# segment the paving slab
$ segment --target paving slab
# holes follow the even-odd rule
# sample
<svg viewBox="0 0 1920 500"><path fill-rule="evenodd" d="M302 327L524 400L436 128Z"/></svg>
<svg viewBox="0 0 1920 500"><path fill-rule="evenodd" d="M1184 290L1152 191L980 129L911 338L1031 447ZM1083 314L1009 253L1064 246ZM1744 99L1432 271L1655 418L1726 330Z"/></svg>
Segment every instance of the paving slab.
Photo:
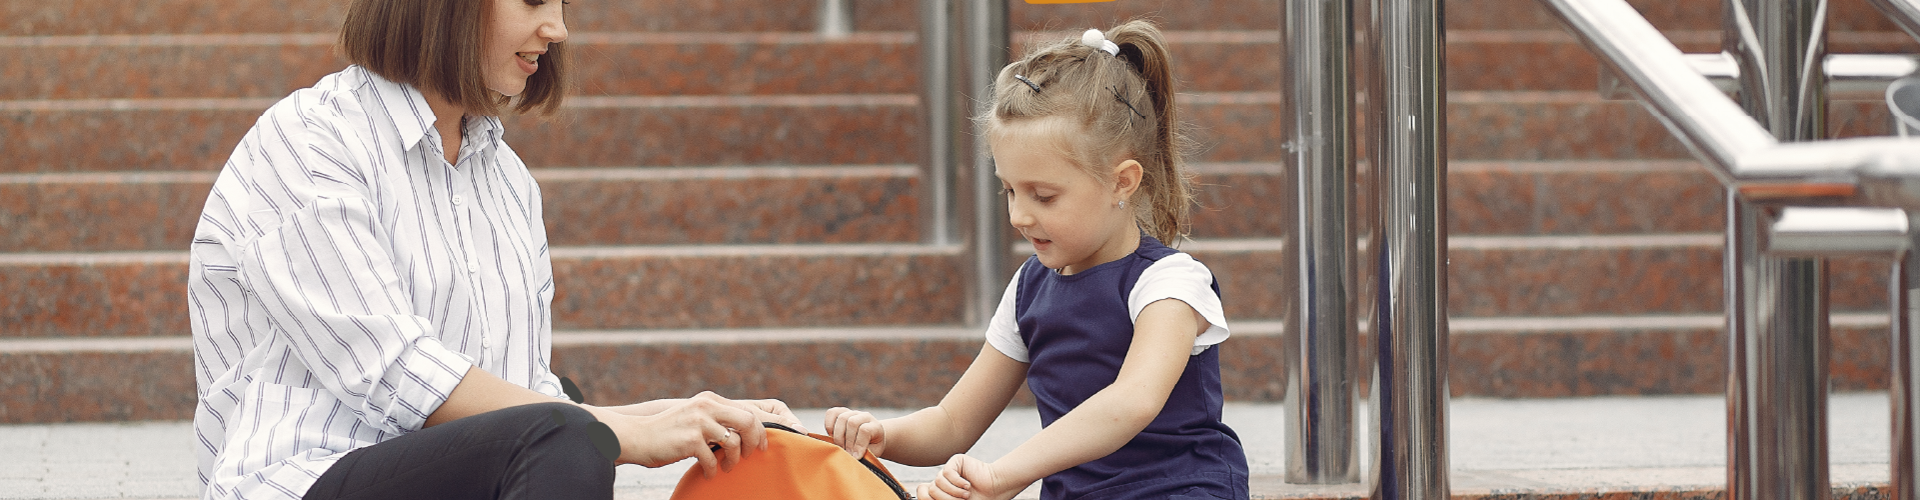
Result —
<svg viewBox="0 0 1920 500"><path fill-rule="evenodd" d="M1591 495L1624 492L1675 492L1680 497L1707 496L1725 486L1725 402L1716 395L1532 399L1453 398L1449 410L1451 484L1455 496L1551 496L1558 493ZM189 422L154 422L0 425L0 499L189 499L197 494ZM1829 453L1831 482L1838 489L1884 490L1889 474L1890 427L1887 396L1882 392L1833 394L1829 402ZM1228 403L1225 420L1240 434L1249 456L1255 498L1358 498L1368 496L1365 484L1295 486L1284 481L1284 408L1273 403ZM691 460L656 469L630 465L617 468L616 498L623 500L663 500L692 464ZM1013 407L1003 412L971 453L986 459L998 458L1040 430L1037 413L1030 407ZM938 469L887 464L905 483L930 481ZM808 425L820 426L825 409L797 410ZM1362 470L1371 467L1371 454L1364 442L1360 445ZM874 413L892 417L912 410L885 408ZM1020 497L1037 499L1037 486ZM1359 428L1366 429L1364 404Z"/></svg>

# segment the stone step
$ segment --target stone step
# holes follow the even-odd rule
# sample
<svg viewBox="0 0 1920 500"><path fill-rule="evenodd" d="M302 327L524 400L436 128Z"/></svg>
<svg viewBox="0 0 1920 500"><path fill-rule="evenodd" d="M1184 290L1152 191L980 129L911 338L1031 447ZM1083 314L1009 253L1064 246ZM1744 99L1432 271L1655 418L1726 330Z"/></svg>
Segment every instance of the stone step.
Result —
<svg viewBox="0 0 1920 500"><path fill-rule="evenodd" d="M894 328L652 330L648 331L559 331L553 341L554 371L579 383L589 402L618 402L683 396L700 390L778 398L796 407L856 406L907 409L936 403L984 345L976 329L953 325ZM1612 395L1713 394L1724 391L1724 319L1711 315L1684 316L1545 318L1453 318L1448 386L1454 397L1549 398ZM117 337L70 339L0 339L0 424L60 422L191 419L195 395L190 338L176 335L160 337ZM1276 402L1282 398L1282 375L1288 368L1275 322L1235 322L1236 335L1221 347L1222 384L1228 401ZM1887 386L1886 321L1875 315L1846 314L1833 318L1829 367L1833 391L1881 390ZM1364 396L1367 382L1363 377L1356 391Z"/></svg>
<svg viewBox="0 0 1920 500"><path fill-rule="evenodd" d="M549 240L556 246L731 244L906 243L924 239L926 189L919 169L911 165L826 166L537 168L533 171L542 188ZM1720 185L1699 165L1691 161L1459 162L1449 164L1449 234L1456 236L1493 235L1554 235L1721 232ZM0 234L0 253L178 251L190 239L197 219L189 208L202 206L216 174L210 172L122 172L67 174L0 174L0 225L14 229ZM1280 213L1289 198L1278 163L1207 163L1194 165L1200 208L1194 212L1194 236L1202 239L1279 237L1283 229Z"/></svg>
<svg viewBox="0 0 1920 500"><path fill-rule="evenodd" d="M1538 0L1447 0L1445 13L1448 29L1559 29L1564 25ZM1627 0L1634 8L1654 26L1662 30L1689 30L1720 31L1724 21L1723 2L1715 0ZM1830 32L1852 31L1899 32L1898 27L1866 0L1834 0L1828 2L1827 22Z"/></svg>
<svg viewBox="0 0 1920 500"><path fill-rule="evenodd" d="M569 42L575 49L573 76L582 96L660 95L913 94L920 91L919 49L913 32L860 32L836 39L812 33L611 32L578 34ZM0 72L21 77L0 81L0 100L278 98L346 65L332 53L333 35L325 33L288 34L170 35L0 38L0 49L18 49L19 55L0 63ZM1598 83L1599 63L1570 34L1551 29L1524 31L1455 30L1448 36L1448 87L1454 91L1553 90L1591 91ZM1281 56L1277 32L1270 30L1168 32L1183 92L1277 91ZM1899 32L1846 32L1833 34L1828 50L1835 53L1920 53L1920 44ZM1719 52L1719 32L1688 31L1668 34L1688 52ZM1019 40L1051 40L1056 33L1021 32ZM1023 53L1025 44L1017 44L1013 53Z"/></svg>
<svg viewBox="0 0 1920 500"><path fill-rule="evenodd" d="M866 166L538 169L533 172L541 185L549 240L555 246L601 245L909 242L918 240L922 188L917 167L909 165ZM192 238L198 211L185 209L203 206L216 174L209 172L42 174L0 175L0 222L15 230L0 235L0 252L176 251ZM126 214L167 214L153 217L130 217Z"/></svg>
<svg viewBox="0 0 1920 500"><path fill-rule="evenodd" d="M832 40L810 33L763 34L618 32L580 35L568 43L575 50L570 71L579 96L636 95L679 95L879 94L918 92L917 46L912 33L862 33ZM156 35L109 37L46 37L0 40L0 48L17 49L23 55L0 63L0 70L22 77L0 82L0 100L135 98L279 98L347 65L346 60L333 54L333 34L321 33L241 35Z"/></svg>
<svg viewBox="0 0 1920 500"><path fill-rule="evenodd" d="M533 167L595 167L628 165L901 164L919 162L921 128L917 97L911 94L837 95L579 97L559 119L509 118L508 142ZM244 133L275 98L257 99L180 99L0 101L0 120L19 125L0 130L0 148L13 156L0 173L218 170ZM1449 158L1459 160L1683 159L1692 157L1637 101L1603 100L1594 92L1453 92L1449 94ZM1180 113L1203 148L1195 162L1277 161L1285 156L1278 137L1278 92L1222 92L1186 94ZM1838 100L1829 107L1829 129L1837 137L1886 134L1889 115L1883 102Z"/></svg>
<svg viewBox="0 0 1920 500"><path fill-rule="evenodd" d="M965 258L960 248L911 244L854 244L850 245L730 245L555 247L553 257L557 293L553 303L555 329L791 328L930 325L961 322L965 308ZM1720 235L1686 234L1663 236L1455 237L1450 240L1449 312L1458 316L1539 316L1715 314L1722 309ZM168 336L187 331L190 310L181 291L186 269L185 252L0 254L0 281L19 291L0 299L0 337L63 337ZM1278 319L1285 316L1280 282L1288 267L1279 261L1280 239L1192 241L1181 246L1209 266L1220 279L1228 317L1238 320ZM1832 311L1883 311L1889 264L1864 259L1834 259L1829 266Z"/></svg>
<svg viewBox="0 0 1920 500"><path fill-rule="evenodd" d="M79 0L64 2L9 2L0 6L0 36L68 36L79 35L334 32L344 18L347 3L333 0L238 1L215 5L185 0L153 0L132 4L107 0ZM818 30L817 2L762 2L751 0L700 0L685 2L611 2L570 6L567 15L571 32L632 31L787 32ZM1105 28L1120 20L1149 16L1166 29L1277 29L1280 12L1279 4L1257 0L1141 0L1126 2L1067 5L1034 5L1009 0L1009 24L1017 30ZM1448 0L1444 6L1449 29L1557 29L1560 23L1535 0ZM1633 0L1629 1L1658 28L1670 30L1718 30L1723 19L1719 0ZM888 0L850 0L853 31L912 31L918 27L918 3ZM1833 31L1899 31L1865 0L1836 0L1829 3L1829 25Z"/></svg>

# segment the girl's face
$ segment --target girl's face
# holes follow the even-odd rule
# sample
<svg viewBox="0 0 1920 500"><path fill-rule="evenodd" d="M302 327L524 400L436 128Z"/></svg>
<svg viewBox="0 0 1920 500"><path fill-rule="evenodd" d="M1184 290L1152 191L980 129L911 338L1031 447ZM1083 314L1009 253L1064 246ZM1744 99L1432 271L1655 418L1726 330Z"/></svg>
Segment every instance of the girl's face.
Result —
<svg viewBox="0 0 1920 500"><path fill-rule="evenodd" d="M485 35L481 58L487 87L506 96L516 96L525 89L527 78L539 69L539 57L546 53L549 44L566 41L567 35L563 14L563 0L493 0L490 27Z"/></svg>
<svg viewBox="0 0 1920 500"><path fill-rule="evenodd" d="M1127 198L1138 185L1140 164L1128 159L1115 168L1115 179L1111 184L1095 178L1063 155L1062 140L1069 132L1064 120L1042 119L998 124L988 140L998 175L1002 181L1010 222L1032 245L1042 264L1065 274L1073 274L1123 257L1137 248L1139 234L1131 209L1116 205Z"/></svg>

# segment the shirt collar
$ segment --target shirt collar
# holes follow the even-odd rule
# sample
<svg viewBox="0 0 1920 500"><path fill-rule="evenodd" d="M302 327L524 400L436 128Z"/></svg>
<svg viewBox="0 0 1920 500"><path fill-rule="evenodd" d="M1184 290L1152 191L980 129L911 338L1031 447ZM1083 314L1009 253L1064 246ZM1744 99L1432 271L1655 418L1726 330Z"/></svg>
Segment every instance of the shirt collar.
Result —
<svg viewBox="0 0 1920 500"><path fill-rule="evenodd" d="M368 83L374 102L379 104L395 126L405 149L410 150L423 140L435 117L423 94L411 87L391 81L369 70L356 66Z"/></svg>
<svg viewBox="0 0 1920 500"><path fill-rule="evenodd" d="M384 106L384 110L394 124L406 149L410 150L422 142L436 117L422 93L414 87L393 82L363 68L359 68L368 81L377 101ZM480 145L496 143L503 136L504 128L499 118L491 116L477 116L469 120L467 134L468 139L480 139Z"/></svg>

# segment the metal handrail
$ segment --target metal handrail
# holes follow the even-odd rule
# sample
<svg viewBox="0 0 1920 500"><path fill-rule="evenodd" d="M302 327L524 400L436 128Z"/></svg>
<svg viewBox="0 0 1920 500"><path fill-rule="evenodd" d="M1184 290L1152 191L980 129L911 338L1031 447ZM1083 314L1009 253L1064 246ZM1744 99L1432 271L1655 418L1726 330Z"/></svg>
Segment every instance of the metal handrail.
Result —
<svg viewBox="0 0 1920 500"><path fill-rule="evenodd" d="M1829 96L1833 99L1878 100L1883 98L1891 82L1920 70L1920 56L1899 54L1839 54L1827 56L1824 66ZM1723 92L1736 92L1739 88L1739 64L1730 53L1718 53L1686 54L1684 58L1694 71L1707 78ZM1633 99L1638 97L1611 73L1602 72L1600 79L1600 92L1605 99Z"/></svg>
<svg viewBox="0 0 1920 500"><path fill-rule="evenodd" d="M1686 56L1623 0L1541 0L1577 34L1579 39L1642 97L1642 102L1671 132L1709 164L1713 174L1748 200L1797 202L1920 209L1920 143L1888 138L1859 138L1790 143L1781 143L1689 64Z"/></svg>
<svg viewBox="0 0 1920 500"><path fill-rule="evenodd" d="M1869 0L1869 3L1882 11L1904 31L1916 39L1920 39L1920 0Z"/></svg>
<svg viewBox="0 0 1920 500"><path fill-rule="evenodd" d="M1824 262L1809 257L1842 253L1876 254L1893 259L1890 311L1892 318L1893 497L1903 500L1920 500L1915 456L1920 436L1916 432L1915 366L1920 356L1915 347L1915 300L1920 293L1920 265L1909 220L1920 210L1920 142L1886 138L1821 140L1826 82L1833 78L1832 60L1824 56L1824 1L1813 4L1762 3L1755 0L1729 0L1732 55L1685 56L1623 0L1543 0L1605 64L1630 85L1647 108L1704 161L1729 189L1726 281L1729 349L1728 498L1827 499L1825 420L1827 316ZM1920 0L1871 0L1910 35L1920 40ZM1709 78L1728 71L1717 59L1747 66L1755 77L1739 79L1745 110L1726 97ZM1784 207L1786 203L1895 207L1902 210ZM1773 132L1748 116L1749 112L1765 117ZM1806 142L1781 143L1774 134ZM1815 62L1828 63L1827 71L1811 67ZM1866 78L1885 82L1887 74Z"/></svg>

